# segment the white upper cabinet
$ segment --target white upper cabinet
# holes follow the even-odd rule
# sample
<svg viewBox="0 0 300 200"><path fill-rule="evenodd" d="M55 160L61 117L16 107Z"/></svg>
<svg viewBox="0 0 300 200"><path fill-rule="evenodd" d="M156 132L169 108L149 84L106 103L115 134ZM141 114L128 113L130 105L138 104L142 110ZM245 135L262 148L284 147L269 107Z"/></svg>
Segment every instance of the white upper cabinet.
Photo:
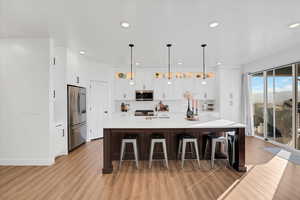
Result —
<svg viewBox="0 0 300 200"><path fill-rule="evenodd" d="M129 84L129 80L125 79L119 79L114 81L114 96L115 100L134 100L135 85L131 85Z"/></svg>
<svg viewBox="0 0 300 200"><path fill-rule="evenodd" d="M214 78L209 78L207 79L206 80L206 85L204 85L200 83L203 87L204 88L203 92L204 90L204 96L203 94L204 99L212 100L215 99L215 95L217 91L216 90L216 79Z"/></svg>
<svg viewBox="0 0 300 200"><path fill-rule="evenodd" d="M172 86L171 86L173 90L173 92L172 96L175 100L178 99L183 99L183 93L184 93L186 88L185 88L183 84L183 80L181 79L176 79L172 81Z"/></svg>
<svg viewBox="0 0 300 200"><path fill-rule="evenodd" d="M241 107L240 109L241 101L241 73L240 69L224 69L222 68L218 70L218 81L219 91L218 95L219 109L220 114L223 119L227 119L233 121L240 122L241 120Z"/></svg>
<svg viewBox="0 0 300 200"><path fill-rule="evenodd" d="M53 49L51 63L51 77L52 87L51 85L53 96L52 94L54 101L54 120L57 122L64 122L66 118L66 93L67 93L65 77L66 73L66 49L62 47L56 47L54 48Z"/></svg>
<svg viewBox="0 0 300 200"><path fill-rule="evenodd" d="M138 71L136 72L135 81L135 89L138 90L152 90L154 89L153 84L153 77L151 72Z"/></svg>

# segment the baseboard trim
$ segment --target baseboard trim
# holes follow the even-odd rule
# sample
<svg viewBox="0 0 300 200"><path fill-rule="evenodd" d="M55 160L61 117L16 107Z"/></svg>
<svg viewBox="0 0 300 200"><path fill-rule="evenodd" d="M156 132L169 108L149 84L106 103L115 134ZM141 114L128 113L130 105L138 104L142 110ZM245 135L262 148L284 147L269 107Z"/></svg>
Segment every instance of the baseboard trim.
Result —
<svg viewBox="0 0 300 200"><path fill-rule="evenodd" d="M100 138L91 139L91 141L94 141L103 139L103 137L98 137Z"/></svg>
<svg viewBox="0 0 300 200"><path fill-rule="evenodd" d="M286 150L298 153L300 153L300 150L294 149L294 148L284 144L282 144L273 140L266 138L265 138L258 136L254 135L256 136L252 136L256 138L272 144L284 149L286 149Z"/></svg>
<svg viewBox="0 0 300 200"><path fill-rule="evenodd" d="M0 166L49 166L55 163L54 158L52 159L34 159L36 160L30 159L0 159Z"/></svg>

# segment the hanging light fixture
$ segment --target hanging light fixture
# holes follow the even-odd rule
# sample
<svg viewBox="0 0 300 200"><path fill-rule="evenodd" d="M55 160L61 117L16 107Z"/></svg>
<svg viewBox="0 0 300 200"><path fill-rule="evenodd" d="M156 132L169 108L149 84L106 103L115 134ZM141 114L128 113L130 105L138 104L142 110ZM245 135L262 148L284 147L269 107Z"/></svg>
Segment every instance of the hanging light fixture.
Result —
<svg viewBox="0 0 300 200"><path fill-rule="evenodd" d="M170 85L172 84L171 79L171 74L170 67L171 69L170 62L170 49L172 45L173 44L168 44L166 45L168 49L168 80L167 84Z"/></svg>
<svg viewBox="0 0 300 200"><path fill-rule="evenodd" d="M201 46L203 49L203 78L201 83L204 85L207 84L206 79L206 75L205 60L205 47L208 45L206 44L202 44Z"/></svg>
<svg viewBox="0 0 300 200"><path fill-rule="evenodd" d="M130 85L134 85L133 76L133 50L134 44L129 44L130 49L131 53L131 58L130 73L130 79L129 83Z"/></svg>

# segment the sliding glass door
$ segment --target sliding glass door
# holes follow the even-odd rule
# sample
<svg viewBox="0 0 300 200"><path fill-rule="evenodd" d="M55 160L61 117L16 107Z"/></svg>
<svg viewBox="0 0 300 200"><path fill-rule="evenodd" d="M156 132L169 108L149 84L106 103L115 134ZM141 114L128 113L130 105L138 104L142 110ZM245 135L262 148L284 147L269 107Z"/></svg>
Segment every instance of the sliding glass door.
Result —
<svg viewBox="0 0 300 200"><path fill-rule="evenodd" d="M253 127L253 131L255 135L261 137L289 146L300 149L300 63L276 68L257 73L250 74L250 84L252 113Z"/></svg>
<svg viewBox="0 0 300 200"><path fill-rule="evenodd" d="M267 111L266 117L266 121L267 125L266 130L267 132L266 137L269 139L275 139L276 130L274 122L275 117L274 96L274 70L270 70L266 72L267 85L266 108L267 106L266 113Z"/></svg>
<svg viewBox="0 0 300 200"><path fill-rule="evenodd" d="M296 65L296 80L295 78L296 86L296 92L297 90L296 97L297 101L296 106L296 120L295 118L296 126L296 136L295 134L296 142L296 149L300 150L300 63L299 63L297 64Z"/></svg>
<svg viewBox="0 0 300 200"><path fill-rule="evenodd" d="M264 135L264 86L265 88L264 79L264 74L262 73L258 73L251 75L250 81L251 95L252 112L252 116L254 127L254 133L255 135L263 137Z"/></svg>
<svg viewBox="0 0 300 200"><path fill-rule="evenodd" d="M275 83L275 90L274 94L275 106L275 140L280 143L285 144L292 146L293 142L292 140L293 136L293 70L292 66L289 66L281 68L275 69L274 79Z"/></svg>

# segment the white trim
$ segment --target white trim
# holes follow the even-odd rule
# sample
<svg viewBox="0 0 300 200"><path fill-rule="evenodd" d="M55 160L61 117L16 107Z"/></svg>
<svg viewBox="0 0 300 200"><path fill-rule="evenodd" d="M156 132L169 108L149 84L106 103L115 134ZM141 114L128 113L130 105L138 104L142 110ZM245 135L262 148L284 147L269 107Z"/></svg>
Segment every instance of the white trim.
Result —
<svg viewBox="0 0 300 200"><path fill-rule="evenodd" d="M52 159L0 159L0 166L49 166L55 163L54 158Z"/></svg>
<svg viewBox="0 0 300 200"><path fill-rule="evenodd" d="M262 137L255 135L253 136L256 138L272 144L280 147L289 151L294 152L300 154L300 150L294 149L294 148L284 144L276 142L276 141L270 139L266 140Z"/></svg>

